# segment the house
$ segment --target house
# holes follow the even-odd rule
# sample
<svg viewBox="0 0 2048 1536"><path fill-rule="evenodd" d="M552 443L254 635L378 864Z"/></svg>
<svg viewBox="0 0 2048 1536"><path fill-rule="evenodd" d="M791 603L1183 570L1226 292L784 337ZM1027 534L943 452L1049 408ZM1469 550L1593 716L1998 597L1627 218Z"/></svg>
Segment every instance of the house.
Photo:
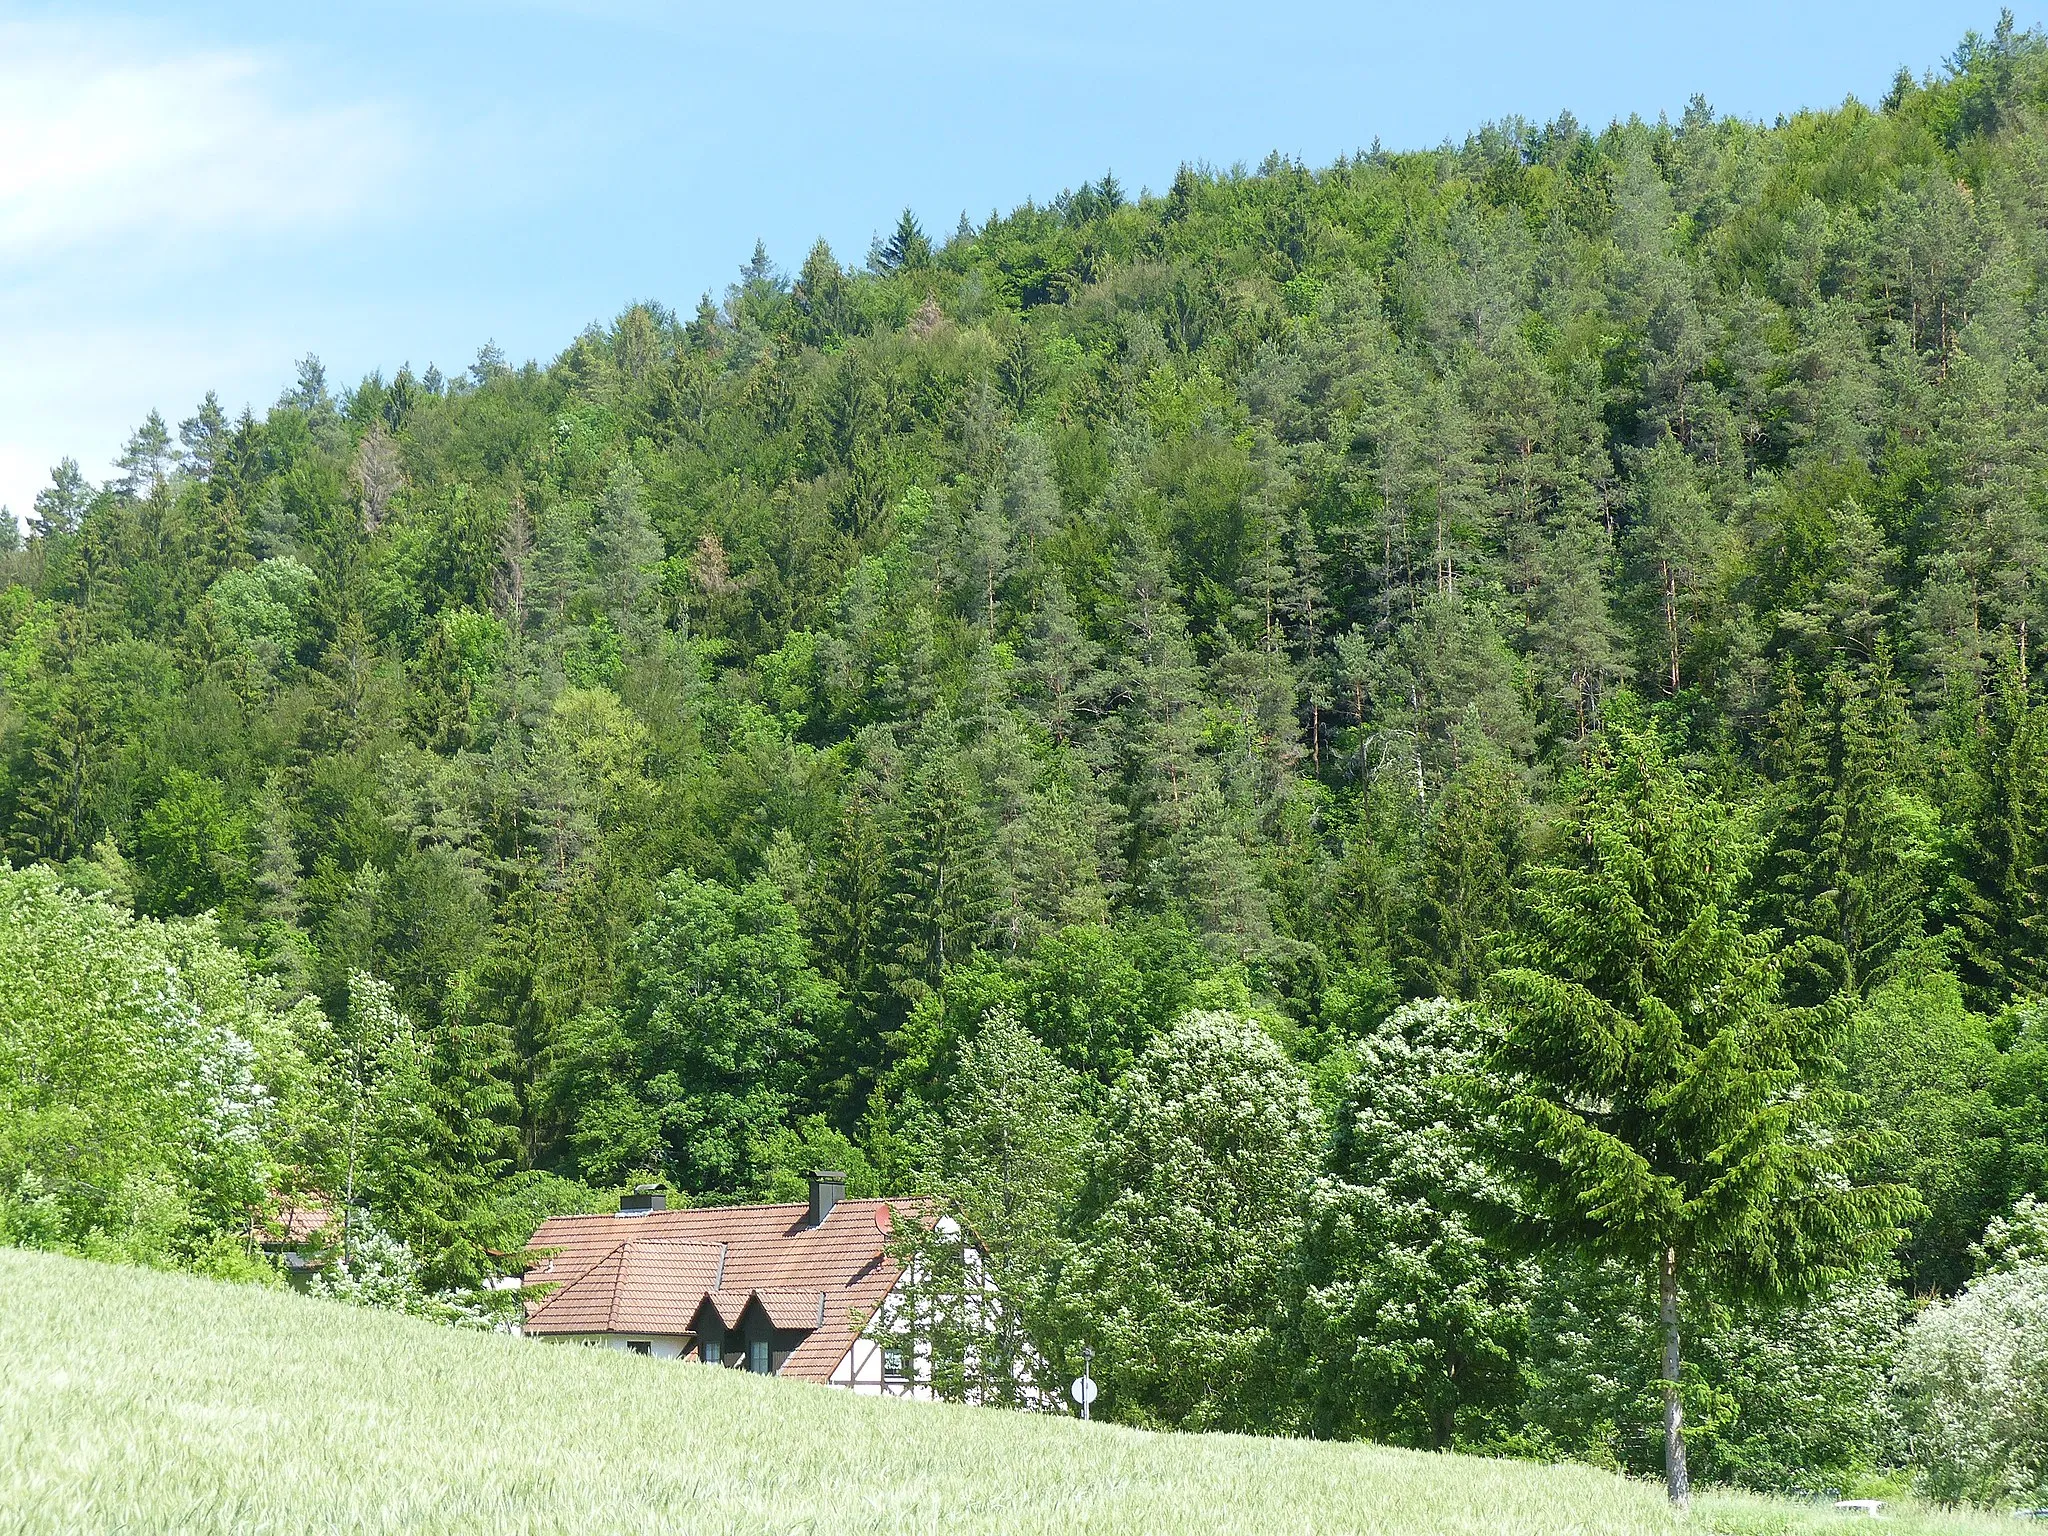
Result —
<svg viewBox="0 0 2048 1536"><path fill-rule="evenodd" d="M644 1190L626 1198L617 1214L557 1216L541 1224L528 1246L542 1257L524 1276L526 1287L557 1287L531 1307L522 1331L530 1336L832 1384L868 1394L928 1397L927 1372L875 1337L875 1324L890 1319L901 1274L885 1248L892 1214L889 1202L845 1199L842 1173L812 1173L807 1203L668 1210L661 1190Z"/></svg>
<svg viewBox="0 0 2048 1536"><path fill-rule="evenodd" d="M272 1197L277 1208L274 1214L258 1213L251 1218L250 1239L259 1250L284 1265L288 1279L294 1284L303 1284L307 1276L322 1266L321 1250L333 1239L333 1210L316 1197Z"/></svg>

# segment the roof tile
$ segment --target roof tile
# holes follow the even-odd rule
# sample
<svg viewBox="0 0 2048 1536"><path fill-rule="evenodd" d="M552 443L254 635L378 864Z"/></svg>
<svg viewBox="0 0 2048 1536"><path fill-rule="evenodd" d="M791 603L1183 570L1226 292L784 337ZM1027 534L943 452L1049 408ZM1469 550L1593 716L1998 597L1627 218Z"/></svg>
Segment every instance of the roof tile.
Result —
<svg viewBox="0 0 2048 1536"><path fill-rule="evenodd" d="M825 1381L857 1336L859 1321L871 1315L896 1282L897 1268L887 1257L876 1213L890 1201L841 1200L818 1227L807 1225L808 1207L802 1203L554 1217L541 1225L529 1244L536 1251L559 1250L527 1272L527 1285L560 1284L562 1288L533 1311L526 1328L535 1333L690 1333L698 1308L707 1297L729 1327L756 1292L775 1327L811 1330L784 1365L782 1375ZM718 1263L700 1256L717 1250Z"/></svg>

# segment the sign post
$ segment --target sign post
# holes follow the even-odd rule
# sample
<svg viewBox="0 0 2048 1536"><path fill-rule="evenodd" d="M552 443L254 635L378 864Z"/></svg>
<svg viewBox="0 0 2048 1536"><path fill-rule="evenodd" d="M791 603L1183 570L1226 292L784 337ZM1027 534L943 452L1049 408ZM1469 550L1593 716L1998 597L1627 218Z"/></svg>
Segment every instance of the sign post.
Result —
<svg viewBox="0 0 2048 1536"><path fill-rule="evenodd" d="M1083 1421L1090 1421L1090 1406L1098 1394L1097 1385L1092 1378L1092 1363L1095 1353L1092 1346L1084 1345L1082 1349L1083 1373L1071 1386L1071 1395L1080 1408Z"/></svg>

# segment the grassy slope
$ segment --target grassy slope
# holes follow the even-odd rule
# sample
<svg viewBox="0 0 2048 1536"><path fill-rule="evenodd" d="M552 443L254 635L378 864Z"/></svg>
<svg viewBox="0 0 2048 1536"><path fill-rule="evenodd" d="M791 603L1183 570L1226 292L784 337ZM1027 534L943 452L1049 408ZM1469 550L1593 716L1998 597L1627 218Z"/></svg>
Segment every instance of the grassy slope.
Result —
<svg viewBox="0 0 2048 1536"><path fill-rule="evenodd" d="M13 1531L802 1531L1659 1532L1678 1529L1656 1490L1596 1472L1306 1442L1158 1435L960 1408L857 1399L821 1388L454 1330L286 1295L0 1248L0 1530ZM1840 1528L1841 1517L1747 1500L1707 1498L1690 1529L1750 1532ZM1893 1531L1999 1530L2001 1524L1920 1517L1892 1522Z"/></svg>

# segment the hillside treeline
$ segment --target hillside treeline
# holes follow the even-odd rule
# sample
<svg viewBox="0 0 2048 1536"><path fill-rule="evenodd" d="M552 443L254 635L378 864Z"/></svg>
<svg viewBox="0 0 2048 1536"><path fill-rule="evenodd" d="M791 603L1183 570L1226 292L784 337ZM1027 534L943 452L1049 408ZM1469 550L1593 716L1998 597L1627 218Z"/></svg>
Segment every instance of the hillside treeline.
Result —
<svg viewBox="0 0 2048 1536"><path fill-rule="evenodd" d="M148 418L103 484L65 461L0 564L0 837L14 866L10 919L79 1001L0 1047L0 1177L15 1238L223 1267L252 1207L344 1201L439 1289L513 1268L537 1217L651 1179L702 1202L790 1196L807 1166L845 1166L857 1193L949 1189L974 1215L1055 1368L1098 1345L1106 1411L1139 1422L1295 1430L1659 1466L1655 1268L1539 1209L1506 1111L1459 1087L1498 1069L1553 1073L1557 1113L1594 1115L1535 1044L1533 976L1644 985L1642 963L1592 948L1621 907L1563 907L1571 870L1690 826L1628 889L1649 934L1680 883L1695 918L1772 969L1754 1005L1814 1021L1768 1093L1795 1143L1853 1147L1870 1243L1759 1284L1699 1285L1684 1377L1696 1467L1764 1485L1843 1477L1919 1455L1897 1365L1911 1304L2023 1270L2048 1150L2048 43L2005 26L1882 99L1757 125L1694 104L1677 123L1502 122L1438 150L1180 174L1156 195L1103 179L938 238L909 215L853 265L820 242L788 270L760 248L719 302L634 305L547 363L331 381L314 358L269 411ZM103 1006L155 1045L75 1056L66 1033ZM205 1060L228 1098L167 1092L162 1061ZM95 980L107 945L140 977L118 1009ZM1959 1475L1961 1492L2035 1486L2001 1460Z"/></svg>

